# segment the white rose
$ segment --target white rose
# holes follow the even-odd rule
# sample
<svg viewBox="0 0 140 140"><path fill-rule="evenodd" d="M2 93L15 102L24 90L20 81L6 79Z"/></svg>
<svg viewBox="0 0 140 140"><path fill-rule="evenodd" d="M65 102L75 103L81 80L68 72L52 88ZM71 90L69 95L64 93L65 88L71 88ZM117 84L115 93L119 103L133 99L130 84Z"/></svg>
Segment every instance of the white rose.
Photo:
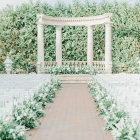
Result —
<svg viewBox="0 0 140 140"><path fill-rule="evenodd" d="M14 139L16 139L16 136L14 132L13 134L12 134Z"/></svg>
<svg viewBox="0 0 140 140"><path fill-rule="evenodd" d="M17 116L17 120L20 120L21 119L20 116Z"/></svg>
<svg viewBox="0 0 140 140"><path fill-rule="evenodd" d="M12 129L11 128L9 132L12 133L15 131Z"/></svg>
<svg viewBox="0 0 140 140"><path fill-rule="evenodd" d="M22 136L24 135L24 132L22 131L17 135Z"/></svg>
<svg viewBox="0 0 140 140"><path fill-rule="evenodd" d="M26 116L28 114L24 113L23 116Z"/></svg>

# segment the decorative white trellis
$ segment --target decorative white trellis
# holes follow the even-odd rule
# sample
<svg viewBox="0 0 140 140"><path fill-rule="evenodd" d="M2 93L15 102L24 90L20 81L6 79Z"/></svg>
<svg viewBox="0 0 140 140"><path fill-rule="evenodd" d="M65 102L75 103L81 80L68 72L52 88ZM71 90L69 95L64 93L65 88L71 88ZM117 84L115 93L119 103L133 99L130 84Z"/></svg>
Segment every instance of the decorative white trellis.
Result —
<svg viewBox="0 0 140 140"><path fill-rule="evenodd" d="M72 18L62 17L56 17L46 16L42 14L37 15L38 20L39 19L37 24L38 26L38 60L37 65L38 69L38 73L44 73L44 64L45 66L44 57L44 34L43 36L44 29L44 25L51 25L56 27L56 63L59 67L60 66L63 64L62 61L62 27L65 26L87 26L88 35L87 44L87 64L88 66L92 66L94 62L93 59L93 26L96 25L105 24L105 63L104 61L105 67L105 72L107 73L111 73L112 71L112 66L111 47L111 25L112 23L110 19L112 16L112 14L111 13L107 13L99 16L85 17ZM100 65L100 60L99 63Z"/></svg>

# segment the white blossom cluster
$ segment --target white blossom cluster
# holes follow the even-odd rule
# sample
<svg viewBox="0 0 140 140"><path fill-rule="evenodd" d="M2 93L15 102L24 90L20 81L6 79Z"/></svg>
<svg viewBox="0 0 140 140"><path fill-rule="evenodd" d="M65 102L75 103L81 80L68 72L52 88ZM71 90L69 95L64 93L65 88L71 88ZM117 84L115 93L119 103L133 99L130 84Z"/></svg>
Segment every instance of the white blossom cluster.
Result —
<svg viewBox="0 0 140 140"><path fill-rule="evenodd" d="M98 109L101 116L105 121L106 119L106 128L107 130L111 130L111 132L115 140L125 139L130 140L139 140L140 138L140 125L139 127L140 121L140 117L139 119L140 113L140 105L139 107L140 99L140 75L132 74L131 75L125 74L104 74L106 75L101 74L93 77L93 78L90 84L89 82L90 91L93 96L94 99L97 104Z"/></svg>
<svg viewBox="0 0 140 140"><path fill-rule="evenodd" d="M20 125L15 124L17 123L12 120L14 119L10 117L10 118L8 117L4 119L5 120L1 122L0 120L0 140L9 139L15 140L16 139L25 140L25 130L26 132L25 126L18 124Z"/></svg>
<svg viewBox="0 0 140 140"><path fill-rule="evenodd" d="M107 75L97 75L96 78L98 81L98 82L102 84L102 86L106 88L114 99L116 100L120 108L124 108L129 114L132 119L138 123L140 122L140 75L138 74L117 74L111 75L113 74L109 74Z"/></svg>
<svg viewBox="0 0 140 140"><path fill-rule="evenodd" d="M52 98L54 98L57 90L61 87L61 85L59 81L53 77L53 78L49 80L50 81L43 84L42 86L42 83L39 89L33 94L26 98L24 98L19 102L18 98L15 99L11 110L12 110L12 114L8 115L7 113L3 118L0 119L0 140L14 140L18 139L20 140L24 140L26 139L25 135L25 131L36 127L37 125L37 121L40 125L40 123L38 119L43 116L44 116L44 110L43 110L48 102L52 102Z"/></svg>
<svg viewBox="0 0 140 140"><path fill-rule="evenodd" d="M3 74L5 75L0 75L0 119L4 119L8 114L8 116L12 115L12 111L15 103L20 102L18 103L22 103L23 101L28 99L32 97L34 94L36 92L45 84L50 81L51 77L50 75L27 75L25 74L21 75L11 74L13 75L9 75Z"/></svg>
<svg viewBox="0 0 140 140"><path fill-rule="evenodd" d="M101 71L99 67L91 66L93 67L85 66L81 67L81 68L77 66L51 66L47 68L46 73L49 74L56 74L54 75L63 74L90 74L95 75L96 73L100 73Z"/></svg>

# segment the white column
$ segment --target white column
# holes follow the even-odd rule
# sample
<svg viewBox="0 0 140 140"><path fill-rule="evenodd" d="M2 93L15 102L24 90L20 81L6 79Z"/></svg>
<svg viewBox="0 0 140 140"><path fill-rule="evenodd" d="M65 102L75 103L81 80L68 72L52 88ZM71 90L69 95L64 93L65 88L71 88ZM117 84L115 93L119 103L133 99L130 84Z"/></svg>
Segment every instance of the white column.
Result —
<svg viewBox="0 0 140 140"><path fill-rule="evenodd" d="M88 66L92 66L93 58L93 31L92 26L88 26L88 33L87 46L87 64Z"/></svg>
<svg viewBox="0 0 140 140"><path fill-rule="evenodd" d="M37 54L38 58L37 67L38 74L43 73L44 73L44 38L43 33L44 35L44 29L42 24L38 24L38 33L37 38L38 36L38 49Z"/></svg>
<svg viewBox="0 0 140 140"><path fill-rule="evenodd" d="M62 33L61 29L62 31L62 26L56 26L56 58L57 66L61 66L62 64Z"/></svg>
<svg viewBox="0 0 140 140"><path fill-rule="evenodd" d="M105 25L105 72L108 73L112 73L112 60L111 45L111 22L107 23Z"/></svg>

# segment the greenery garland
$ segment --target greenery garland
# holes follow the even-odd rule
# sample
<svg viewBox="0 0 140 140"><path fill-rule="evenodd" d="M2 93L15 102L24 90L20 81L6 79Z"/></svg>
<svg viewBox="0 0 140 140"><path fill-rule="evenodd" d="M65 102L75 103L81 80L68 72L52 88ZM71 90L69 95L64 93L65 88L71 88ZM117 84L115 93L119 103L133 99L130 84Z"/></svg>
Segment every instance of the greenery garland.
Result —
<svg viewBox="0 0 140 140"><path fill-rule="evenodd" d="M60 82L58 80L54 79L52 79L49 83L45 84L41 89L30 98L22 103L16 102L13 111L13 115L12 117L8 117L3 120L0 121L0 140L24 140L26 139L25 135L25 131L29 130L29 129L37 127L37 122L41 123L37 119L45 115L44 114L43 108L45 108L47 102L52 102L52 98L54 98L56 94L56 92L61 86Z"/></svg>
<svg viewBox="0 0 140 140"><path fill-rule="evenodd" d="M128 112L125 112L123 108L120 108L118 104L115 101L110 95L106 89L99 83L97 81L94 77L90 83L89 82L90 93L91 93L93 97L95 102L96 102L99 113L101 117L102 118L106 121L106 125L105 129L108 130L110 130L115 140L137 140L140 138L139 129L138 131L139 125L140 124L135 124L131 119L127 113Z"/></svg>

